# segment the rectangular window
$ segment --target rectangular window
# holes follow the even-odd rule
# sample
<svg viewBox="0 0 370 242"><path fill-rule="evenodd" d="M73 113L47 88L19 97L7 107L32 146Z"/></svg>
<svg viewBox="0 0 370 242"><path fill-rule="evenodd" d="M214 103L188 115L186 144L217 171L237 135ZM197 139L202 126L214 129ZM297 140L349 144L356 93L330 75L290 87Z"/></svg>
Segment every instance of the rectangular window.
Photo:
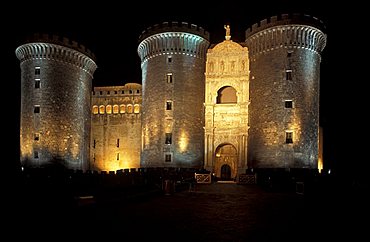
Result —
<svg viewBox="0 0 370 242"><path fill-rule="evenodd" d="M40 106L34 106L34 113L40 113Z"/></svg>
<svg viewBox="0 0 370 242"><path fill-rule="evenodd" d="M120 145L119 141L120 143L120 140L118 138L117 141L116 146L119 147Z"/></svg>
<svg viewBox="0 0 370 242"><path fill-rule="evenodd" d="M38 151L34 151L34 158L37 159L39 158L39 154Z"/></svg>
<svg viewBox="0 0 370 242"><path fill-rule="evenodd" d="M173 78L172 73L168 73L167 76L167 83L172 83L173 82Z"/></svg>
<svg viewBox="0 0 370 242"><path fill-rule="evenodd" d="M286 143L288 144L293 143L293 132L291 131L286 131Z"/></svg>
<svg viewBox="0 0 370 242"><path fill-rule="evenodd" d="M172 101L166 101L166 110L172 110Z"/></svg>
<svg viewBox="0 0 370 242"><path fill-rule="evenodd" d="M94 138L93 143L93 147L95 150L96 146L96 140Z"/></svg>
<svg viewBox="0 0 370 242"><path fill-rule="evenodd" d="M293 101L291 100L285 100L285 108L293 108Z"/></svg>
<svg viewBox="0 0 370 242"><path fill-rule="evenodd" d="M35 133L34 138L35 141L39 141L40 139L40 134L39 133Z"/></svg>
<svg viewBox="0 0 370 242"><path fill-rule="evenodd" d="M292 80L292 70L286 70L286 80Z"/></svg>
<svg viewBox="0 0 370 242"><path fill-rule="evenodd" d="M287 55L288 59L289 58L292 56L292 52L288 52Z"/></svg>
<svg viewBox="0 0 370 242"><path fill-rule="evenodd" d="M165 136L165 144L172 144L172 133L166 133Z"/></svg>
<svg viewBox="0 0 370 242"><path fill-rule="evenodd" d="M172 57L170 55L167 59L168 63L171 63L172 61Z"/></svg>
<svg viewBox="0 0 370 242"><path fill-rule="evenodd" d="M165 162L171 162L172 160L172 155L170 154L165 154Z"/></svg>
<svg viewBox="0 0 370 242"><path fill-rule="evenodd" d="M36 89L40 88L40 79L35 79L35 87Z"/></svg>
<svg viewBox="0 0 370 242"><path fill-rule="evenodd" d="M40 67L35 67L35 75L40 75Z"/></svg>
<svg viewBox="0 0 370 242"><path fill-rule="evenodd" d="M117 154L117 160L121 159L120 158L120 154L118 152Z"/></svg>

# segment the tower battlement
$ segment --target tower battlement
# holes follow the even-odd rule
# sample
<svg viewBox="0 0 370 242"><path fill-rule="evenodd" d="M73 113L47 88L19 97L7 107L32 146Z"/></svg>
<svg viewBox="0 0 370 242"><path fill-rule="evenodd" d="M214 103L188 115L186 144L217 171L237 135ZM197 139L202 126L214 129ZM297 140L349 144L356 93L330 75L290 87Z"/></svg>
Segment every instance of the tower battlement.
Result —
<svg viewBox="0 0 370 242"><path fill-rule="evenodd" d="M300 14L283 14L278 16L272 16L271 18L265 19L255 24L250 28L246 30L246 43L248 47L250 56L263 53L279 48L304 48L319 53L323 50L326 45L326 36L324 32L325 26L323 22L317 18L308 15Z"/></svg>
<svg viewBox="0 0 370 242"><path fill-rule="evenodd" d="M22 62L27 60L40 59L57 59L67 63L70 63L86 71L92 76L97 67L95 60L95 55L88 49L83 45L79 44L75 41L72 41L67 38L62 38L58 36L54 35L41 34L35 34L35 35L27 39L23 45L19 46L16 50L16 55L18 59Z"/></svg>
<svg viewBox="0 0 370 242"><path fill-rule="evenodd" d="M47 34L35 33L34 35L30 36L28 36L24 42L24 44L36 42L45 42L47 43L59 45L73 49L86 55L91 58L94 62L96 62L96 58L94 53L83 45L75 41L68 38L56 35Z"/></svg>
<svg viewBox="0 0 370 242"><path fill-rule="evenodd" d="M294 25L292 24L300 25L300 24L304 25L308 25L319 29L323 31L325 31L326 27L323 21L313 16L304 14L294 13L292 14L284 14L273 16L269 18L264 19L259 22L254 24L249 28L246 31L246 39L258 32L259 32L271 27L285 25Z"/></svg>
<svg viewBox="0 0 370 242"><path fill-rule="evenodd" d="M206 54L206 50L209 45L209 33L202 28L196 25L183 22L164 22L164 23L155 25L145 30L139 38L138 53L143 63L144 62L151 58L165 54L184 54L199 58L204 59Z"/></svg>
<svg viewBox="0 0 370 242"><path fill-rule="evenodd" d="M183 22L172 21L170 22L165 22L151 26L146 29L142 33L139 37L139 42L140 42L150 36L153 35L160 33L169 32L184 32L193 34L198 35L209 41L210 36L208 31L207 31L201 27L191 23Z"/></svg>

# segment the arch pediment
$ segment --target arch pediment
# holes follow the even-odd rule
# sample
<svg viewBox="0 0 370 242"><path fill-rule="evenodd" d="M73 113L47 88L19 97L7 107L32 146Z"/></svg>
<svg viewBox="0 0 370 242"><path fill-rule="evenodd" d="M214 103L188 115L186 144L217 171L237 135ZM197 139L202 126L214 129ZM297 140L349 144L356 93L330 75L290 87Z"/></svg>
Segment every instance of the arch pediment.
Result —
<svg viewBox="0 0 370 242"><path fill-rule="evenodd" d="M213 47L212 51L213 53L222 52L242 52L244 49L244 47L237 43L232 41L233 40L224 40L224 41L220 43Z"/></svg>

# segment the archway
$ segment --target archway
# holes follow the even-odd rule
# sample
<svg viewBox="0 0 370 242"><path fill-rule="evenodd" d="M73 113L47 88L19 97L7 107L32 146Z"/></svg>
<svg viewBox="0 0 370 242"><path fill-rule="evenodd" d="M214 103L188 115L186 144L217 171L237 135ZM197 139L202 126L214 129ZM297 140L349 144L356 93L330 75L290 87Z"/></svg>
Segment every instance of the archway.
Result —
<svg viewBox="0 0 370 242"><path fill-rule="evenodd" d="M217 91L217 95L216 102L218 104L236 104L237 102L237 97L235 88L234 88L230 86L224 86Z"/></svg>
<svg viewBox="0 0 370 242"><path fill-rule="evenodd" d="M237 174L238 155L237 152L236 148L231 144L221 144L216 148L215 157L215 164L214 169L216 177L222 180L232 180L236 178Z"/></svg>

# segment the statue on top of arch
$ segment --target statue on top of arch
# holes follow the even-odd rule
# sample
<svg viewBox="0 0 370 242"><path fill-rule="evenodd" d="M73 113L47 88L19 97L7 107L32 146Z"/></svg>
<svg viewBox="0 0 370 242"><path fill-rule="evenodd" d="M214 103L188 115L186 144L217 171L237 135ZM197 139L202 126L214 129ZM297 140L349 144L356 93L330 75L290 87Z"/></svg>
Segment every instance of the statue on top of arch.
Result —
<svg viewBox="0 0 370 242"><path fill-rule="evenodd" d="M224 27L226 31L225 39L228 40L230 40L231 36L230 29L230 25L224 25Z"/></svg>

